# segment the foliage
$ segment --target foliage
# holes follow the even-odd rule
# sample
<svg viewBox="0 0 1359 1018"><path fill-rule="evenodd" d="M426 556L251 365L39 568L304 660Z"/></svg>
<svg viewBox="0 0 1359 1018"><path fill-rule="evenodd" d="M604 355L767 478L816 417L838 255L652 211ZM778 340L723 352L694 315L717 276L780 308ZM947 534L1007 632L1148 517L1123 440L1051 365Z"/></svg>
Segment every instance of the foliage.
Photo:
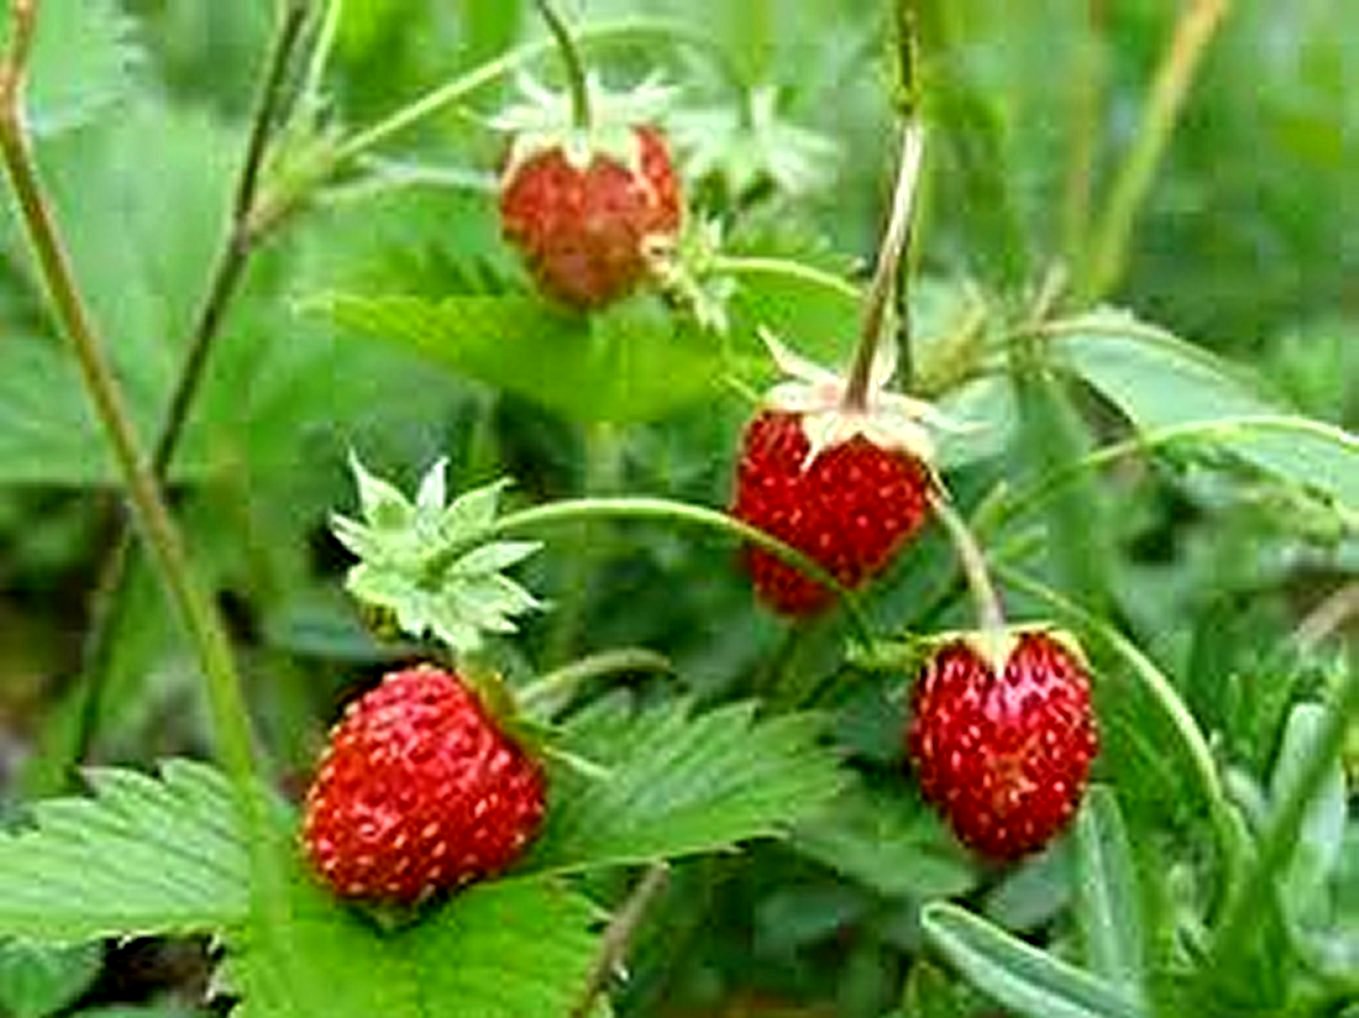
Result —
<svg viewBox="0 0 1359 1018"><path fill-rule="evenodd" d="M405 916L338 904L309 878L293 846L294 808L201 762L221 736L189 639L136 545L109 615L107 654L85 647L122 478L49 307L15 206L0 216L0 681L0 1014L187 1015L200 988L168 981L136 996L109 987L101 938L211 936L217 1005L245 1018L323 1014L562 1016L598 982L597 1014L756 1013L929 1016L1331 1016L1359 1008L1359 845L1354 582L1359 563L1359 404L1352 179L1359 10L1349 4L1227 5L1158 154L1147 119L1179 21L1216 4L917 2L918 81L898 81L894 5L873 0L600 0L562 5L607 83L659 75L679 91L669 126L690 197L684 273L603 313L571 316L541 300L497 233L494 190L503 140L490 129L518 66L560 84L548 36L529 3L201 4L186 0L44 0L26 113L57 221L143 447L161 433L210 289L234 245L249 244L166 477L194 571L227 613L269 786L296 790L340 704L391 661L448 654L502 675L552 773L544 832L512 873ZM728 533L580 512L538 531L496 529L566 500L644 492L712 513L728 502L737 434L772 375L759 328L823 364L850 362L891 170L895 118L908 91L928 126L928 156L904 303L912 356L906 384L961 425L940 438L940 477L980 538L1013 618L1060 619L1084 638L1094 669L1103 754L1073 831L1046 853L1001 872L965 855L904 775L902 714L922 635L973 624L959 570L939 532L929 532L847 612L787 628L752 604ZM227 219L280 15L307 11L269 129L259 193L244 234ZM625 983L597 970L641 868L665 862L671 881L629 936ZM1113 208L1129 166L1150 156L1155 176L1134 209ZM33 800L90 761L80 793ZM622 672L574 670L621 646ZM1124 211L1135 230L1105 258Z"/></svg>

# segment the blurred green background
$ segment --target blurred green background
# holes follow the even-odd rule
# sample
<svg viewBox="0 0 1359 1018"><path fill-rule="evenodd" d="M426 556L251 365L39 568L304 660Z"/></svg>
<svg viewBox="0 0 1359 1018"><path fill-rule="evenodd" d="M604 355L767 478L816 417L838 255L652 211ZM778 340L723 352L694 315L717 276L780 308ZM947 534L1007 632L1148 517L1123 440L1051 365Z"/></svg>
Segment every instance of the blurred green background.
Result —
<svg viewBox="0 0 1359 1018"><path fill-rule="evenodd" d="M299 782L338 703L406 649L379 646L340 591L345 556L327 533L328 513L350 506L349 450L407 485L442 454L459 489L508 472L523 499L637 490L723 506L746 402L722 385L681 387L641 421L581 421L329 320L311 302L330 293L444 295L525 290L527 277L497 235L493 172L503 144L487 122L513 88L489 88L387 147L285 224L256 257L219 339L172 478L186 533L231 622L247 667L252 706L279 775ZM1359 418L1359 5L1338 0L1235 3L1205 58L1136 223L1125 271L1107 297L1191 341L1252 367L1285 405L1354 430ZM101 326L148 439L162 416L219 239L275 6L258 0L52 0L44 38L51 90L36 97L40 158ZM131 762L208 750L200 684L187 648L146 564L136 557L109 663L91 700L79 680L92 591L119 521L115 477L8 210L0 227L0 795L54 791L76 740L83 760ZM1143 104L1182 5L1164 0L935 0L922 6L924 107L934 132L916 262L920 322L942 334L968 291L1019 299L1058 265L1079 281L1097 216L1138 133ZM893 170L893 49L889 5L863 0L579 0L565 8L578 21L661 13L713 38L717 51L653 42L590 49L609 83L626 84L655 69L681 88L672 133L693 170L693 204L728 223L732 247L862 274L872 252ZM679 872L658 939L642 944L624 1013L819 1014L878 1016L892 1004L919 939L911 905L925 895L981 888L992 911L1021 929L1044 924L1062 904L1060 851L1000 883L964 864L931 828L937 858L904 877L884 873L899 864L825 841L700 862ZM1223 701L1234 677L1277 665L1278 645L1322 595L1359 567L1359 544L1326 506L1218 463L1172 458L1109 480L1102 523L1112 612L1189 684L1191 704L1246 757L1268 758L1283 708ZM840 668L834 623L794 639L753 605L729 545L690 533L597 525L562 535L527 577L556 606L501 652L510 674L525 675L616 644L646 644L674 658L683 683L703 698L722 699L776 680L815 689ZM522 0L349 0L329 69L324 123L359 126L541 29ZM846 746L868 774L862 843L917 838L919 807L871 802L900 769L899 709L878 684L861 684L832 702ZM958 622L944 544L935 534L883 586L874 615L904 629ZM91 1001L144 999L202 978L195 948L135 944L149 961L108 968ZM736 301L737 336L764 317L796 319L775 287ZM965 465L952 480L966 500L1014 470L1006 456ZM762 97L773 97L765 134L702 131ZM853 336L813 332L842 313L802 319L803 342L846 356ZM1146 815L1174 824L1173 794L1146 780ZM1110 768L1151 767L1113 734ZM1094 435L1113 432L1108 406L1082 399ZM1138 703L1114 703L1136 733ZM902 830L872 830L899 807ZM920 365L948 373L948 349Z"/></svg>

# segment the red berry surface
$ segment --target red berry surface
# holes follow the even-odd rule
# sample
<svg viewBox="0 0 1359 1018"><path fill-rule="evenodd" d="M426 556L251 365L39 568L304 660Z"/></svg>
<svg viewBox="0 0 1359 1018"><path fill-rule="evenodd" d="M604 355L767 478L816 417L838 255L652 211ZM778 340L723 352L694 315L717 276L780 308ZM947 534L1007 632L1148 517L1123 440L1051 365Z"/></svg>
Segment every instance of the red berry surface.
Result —
<svg viewBox="0 0 1359 1018"><path fill-rule="evenodd" d="M912 693L913 714L907 733L907 747L914 762L924 796L941 810L961 842L987 857L1008 861L1041 848L1068 824L1080 800L1098 744L1087 675L1079 656L1050 634L1032 631L1019 636L999 675L977 648L963 638L938 647L922 669Z"/></svg>
<svg viewBox="0 0 1359 1018"><path fill-rule="evenodd" d="M732 514L797 548L822 565L845 586L854 589L885 569L900 546L920 529L928 514L929 473L922 463L907 452L879 447L862 435L820 451L810 463L806 461L810 446L799 414L770 410L759 414L745 430ZM774 610L785 615L806 616L822 610L832 599L832 591L762 549L748 547L743 554L758 596Z"/></svg>
<svg viewBox="0 0 1359 1018"><path fill-rule="evenodd" d="M580 309L597 308L628 294L647 272L647 249L658 238L673 238L681 223L681 203L678 182L665 141L657 131L646 127L634 129L641 152L636 170L604 154L596 154L586 168L574 167L560 147L539 152L516 166L502 186L500 204L504 236L520 250L542 291L559 301Z"/></svg>
<svg viewBox="0 0 1359 1018"><path fill-rule="evenodd" d="M334 730L306 799L302 835L304 850L318 874L341 896L411 904L441 889L455 887L502 871L517 857L536 832L544 811L545 781L540 765L507 737L456 675L426 665L389 674L381 684L350 705Z"/></svg>

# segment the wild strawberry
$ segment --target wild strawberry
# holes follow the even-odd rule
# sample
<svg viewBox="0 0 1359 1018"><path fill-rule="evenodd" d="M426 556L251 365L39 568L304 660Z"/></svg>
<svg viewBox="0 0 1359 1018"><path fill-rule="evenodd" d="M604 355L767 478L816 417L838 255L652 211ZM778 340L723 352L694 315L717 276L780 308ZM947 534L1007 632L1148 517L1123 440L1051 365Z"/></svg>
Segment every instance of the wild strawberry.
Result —
<svg viewBox="0 0 1359 1018"><path fill-rule="evenodd" d="M999 648L982 636L954 638L935 649L921 670L912 693L912 716L905 738L925 797L941 810L960 840L981 854L1001 860L1010 860L1041 848L1068 824L1080 800L1098 744L1086 667L1071 639L1050 631L1028 630L1007 635Z"/></svg>
<svg viewBox="0 0 1359 1018"><path fill-rule="evenodd" d="M919 530L929 515L932 442L921 422L940 423L941 417L927 404L883 389L894 369L895 344L884 344L863 410L847 409L843 400L847 383L836 374L798 357L767 333L764 338L780 368L793 379L770 390L764 406L745 430L731 513L809 555L846 587L856 588L884 570L900 547ZM758 596L777 612L798 616L811 615L829 604L833 592L763 549L751 547L743 554Z"/></svg>
<svg viewBox="0 0 1359 1018"><path fill-rule="evenodd" d="M508 737L458 676L428 665L388 674L381 685L349 705L342 721L336 726L306 799L302 835L304 849L316 871L338 894L347 897L412 904L441 889L456 887L502 871L515 860L536 832L544 810L545 778L539 765Z"/></svg>
<svg viewBox="0 0 1359 1018"><path fill-rule="evenodd" d="M647 104L654 105L660 93L652 87L624 97L610 97L591 82L593 123L587 128L572 126L569 108L559 96L528 86L538 104L502 115L498 124L516 133L501 180L500 209L503 235L521 251L542 292L565 304L583 310L601 307L628 294L651 270L654 260L674 247L682 219L680 187L666 141L647 116Z"/></svg>

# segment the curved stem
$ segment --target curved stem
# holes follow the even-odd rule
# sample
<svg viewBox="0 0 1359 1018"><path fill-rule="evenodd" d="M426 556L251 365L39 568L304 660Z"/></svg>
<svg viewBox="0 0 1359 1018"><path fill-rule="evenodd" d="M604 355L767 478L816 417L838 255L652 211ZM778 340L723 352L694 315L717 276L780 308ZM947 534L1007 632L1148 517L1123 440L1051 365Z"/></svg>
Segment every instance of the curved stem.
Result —
<svg viewBox="0 0 1359 1018"><path fill-rule="evenodd" d="M765 550L817 582L831 589L843 600L857 637L870 646L873 639L872 629L855 595L814 559L770 534L721 511L663 498L621 496L617 497L590 497L557 501L507 514L465 540L450 546L428 564L431 575L441 573L468 551L489 541L515 534L534 532L543 527L603 518L636 519L685 524L719 532Z"/></svg>
<svg viewBox="0 0 1359 1018"><path fill-rule="evenodd" d="M998 565L997 572L1005 583L1047 602L1057 611L1096 636L1131 667L1146 691L1176 733L1189 759L1199 792L1206 803L1220 861L1225 875L1219 882L1217 898L1219 908L1235 897L1245 863L1245 833L1223 787L1207 740L1194 717L1168 677L1138 648L1126 637L1111 626L1044 584L1016 570Z"/></svg>
<svg viewBox="0 0 1359 1018"><path fill-rule="evenodd" d="M582 59L569 30L550 0L537 0L537 7L555 40L565 68L572 105L573 127L586 132L591 126L591 111L587 79Z"/></svg>
<svg viewBox="0 0 1359 1018"><path fill-rule="evenodd" d="M917 121L908 120L903 129L900 161L889 221L880 249L873 278L866 298L861 335L844 400L845 409L861 410L866 406L875 355L881 336L884 317L897 281L900 265L910 234L910 224L923 153L924 129Z"/></svg>
<svg viewBox="0 0 1359 1018"><path fill-rule="evenodd" d="M593 1007L614 972L622 962L651 904L664 890L668 882L669 868L667 862L659 861L650 865L609 923L602 938L599 952L592 967L581 999L570 1013L571 1018L584 1018L593 1013Z"/></svg>
<svg viewBox="0 0 1359 1018"><path fill-rule="evenodd" d="M932 490L929 503L947 530L972 594L980 628L988 637L997 638L1003 633L1005 622L1000 600L989 573L984 553L968 524L953 507L947 495Z"/></svg>
<svg viewBox="0 0 1359 1018"><path fill-rule="evenodd" d="M590 655L556 669L540 677L520 690L515 698L525 710L549 708L559 699L565 699L583 685L597 678L626 673L646 672L673 674L673 663L663 655L645 648L631 647L608 650Z"/></svg>
<svg viewBox="0 0 1359 1018"><path fill-rule="evenodd" d="M1302 433L1332 441L1359 454L1359 439L1340 429L1322 422L1298 416L1261 414L1229 417L1172 425L1138 434L1128 439L1104 446L1042 477L1006 500L1000 509L989 517L982 529L991 533L1038 507L1055 492L1079 479L1088 472L1124 458L1177 442L1212 437L1229 437L1237 433L1253 431L1277 431Z"/></svg>
<svg viewBox="0 0 1359 1018"><path fill-rule="evenodd" d="M779 276L814 285L852 301L858 301L862 295L860 289L852 283L835 274L788 259L769 257L718 255L711 260L710 266L714 272L736 275L756 275Z"/></svg>
<svg viewBox="0 0 1359 1018"><path fill-rule="evenodd" d="M519 46L440 86L381 120L341 141L331 155L328 167L337 168L468 96L556 49L556 40L543 40ZM676 23L655 19L636 18L579 27L575 35L577 44L634 37L643 38L655 36L683 41L707 49L712 49L712 41Z"/></svg>

